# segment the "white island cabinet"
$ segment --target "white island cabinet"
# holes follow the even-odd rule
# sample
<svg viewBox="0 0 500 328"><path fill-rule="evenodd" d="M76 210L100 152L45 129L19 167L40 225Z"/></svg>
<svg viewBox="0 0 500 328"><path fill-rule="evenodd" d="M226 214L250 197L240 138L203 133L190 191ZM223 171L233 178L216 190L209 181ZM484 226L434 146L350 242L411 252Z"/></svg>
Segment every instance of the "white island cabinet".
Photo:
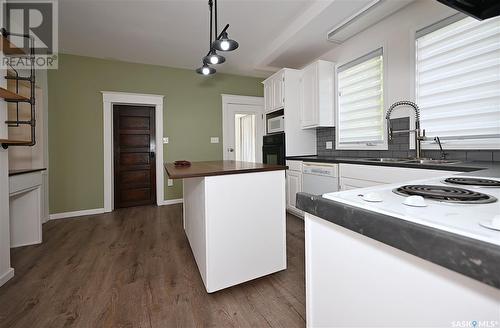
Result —
<svg viewBox="0 0 500 328"><path fill-rule="evenodd" d="M184 220L184 228L206 289L210 293L279 271L286 269L285 166L270 165L232 161L215 161L211 162L194 162L189 168L178 168L171 164L166 165L168 176L173 179L183 178Z"/></svg>
<svg viewBox="0 0 500 328"><path fill-rule="evenodd" d="M497 327L500 320L500 290L463 275L360 234L306 212L305 218L306 284L306 317L307 327L474 327L471 322L475 321L483 323L480 327Z"/></svg>

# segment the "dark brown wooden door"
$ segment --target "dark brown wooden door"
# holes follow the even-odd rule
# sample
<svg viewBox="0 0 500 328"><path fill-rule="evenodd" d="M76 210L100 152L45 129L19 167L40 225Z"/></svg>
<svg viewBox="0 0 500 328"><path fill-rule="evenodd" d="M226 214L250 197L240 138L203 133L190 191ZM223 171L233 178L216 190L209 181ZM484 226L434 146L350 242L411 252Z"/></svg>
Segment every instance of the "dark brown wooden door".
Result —
<svg viewBox="0 0 500 328"><path fill-rule="evenodd" d="M114 206L117 208L151 204L155 204L156 194L155 141L155 124L154 107L135 106L127 105L113 105L114 157Z"/></svg>

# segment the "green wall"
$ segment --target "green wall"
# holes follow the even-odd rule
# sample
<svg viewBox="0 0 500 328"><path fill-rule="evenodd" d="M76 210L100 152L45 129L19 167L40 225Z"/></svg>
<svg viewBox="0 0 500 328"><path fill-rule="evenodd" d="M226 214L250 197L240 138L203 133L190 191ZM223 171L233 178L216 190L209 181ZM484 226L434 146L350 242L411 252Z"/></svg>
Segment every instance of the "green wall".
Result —
<svg viewBox="0 0 500 328"><path fill-rule="evenodd" d="M169 144L164 145L164 155L166 162L184 158L193 161L222 159L222 142L218 144L210 144L210 136L218 136L222 139L221 93L254 96L262 96L263 90L261 83L262 79L223 74L207 77L201 76L190 70L124 62L63 54L59 56L59 70L49 70L48 78L49 90L49 149L50 171L50 213L54 213L99 208L103 208L103 109L101 91L111 91L154 94L165 95L164 106L164 135L169 137ZM174 186L169 188L165 182L165 199L182 198L182 181L175 181Z"/></svg>

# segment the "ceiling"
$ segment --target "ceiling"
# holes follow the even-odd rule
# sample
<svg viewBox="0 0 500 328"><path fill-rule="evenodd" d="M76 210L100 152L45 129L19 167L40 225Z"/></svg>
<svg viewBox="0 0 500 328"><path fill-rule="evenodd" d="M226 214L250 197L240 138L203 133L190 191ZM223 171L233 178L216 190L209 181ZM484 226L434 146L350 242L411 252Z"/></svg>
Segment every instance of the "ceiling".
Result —
<svg viewBox="0 0 500 328"><path fill-rule="evenodd" d="M201 65L201 58L208 52L208 30L209 22L207 0L59 0L59 51L65 53L182 68L195 69ZM218 0L219 18L219 31L226 23L230 24L229 36L239 42L240 46L236 51L224 54L227 59L226 63L215 67L221 72L252 76L266 76L277 69L283 67L300 68L336 45L326 40L326 34L330 29L344 20L373 0ZM381 8L387 15L407 4L412 0L384 0L392 4L390 8Z"/></svg>

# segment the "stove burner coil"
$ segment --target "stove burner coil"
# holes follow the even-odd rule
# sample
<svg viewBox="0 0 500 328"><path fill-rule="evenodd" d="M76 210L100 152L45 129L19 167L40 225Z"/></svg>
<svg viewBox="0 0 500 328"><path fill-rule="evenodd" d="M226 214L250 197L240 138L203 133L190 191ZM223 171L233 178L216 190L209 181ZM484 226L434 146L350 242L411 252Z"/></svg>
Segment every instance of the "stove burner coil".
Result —
<svg viewBox="0 0 500 328"><path fill-rule="evenodd" d="M500 181L496 180L480 178L455 177L451 177L444 180L447 183L462 185L474 186L491 187L500 187Z"/></svg>
<svg viewBox="0 0 500 328"><path fill-rule="evenodd" d="M421 196L425 198L449 203L472 204L482 204L495 202L497 200L495 197L482 193L461 188L435 185L405 185L393 190L394 193L404 196Z"/></svg>

